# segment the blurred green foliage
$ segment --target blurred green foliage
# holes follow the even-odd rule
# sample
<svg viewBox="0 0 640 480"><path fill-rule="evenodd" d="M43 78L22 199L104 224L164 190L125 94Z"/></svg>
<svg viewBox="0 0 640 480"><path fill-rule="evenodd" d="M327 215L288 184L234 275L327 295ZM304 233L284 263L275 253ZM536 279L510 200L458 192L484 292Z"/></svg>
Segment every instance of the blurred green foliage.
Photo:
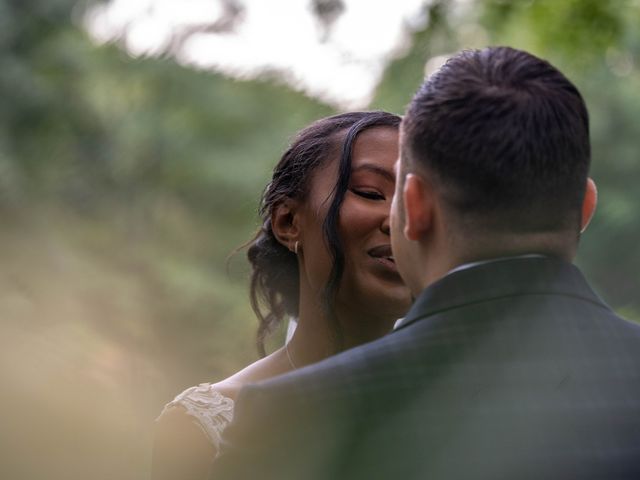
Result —
<svg viewBox="0 0 640 480"><path fill-rule="evenodd" d="M240 81L180 67L169 58L132 59L115 45L96 47L78 23L86 3L69 0L0 1L0 317L0 373L4 387L0 392L5 408L0 444L2 478L141 478L146 473L153 420L165 402L183 388L199 382L222 378L254 359L254 319L247 302L246 267L241 251L226 268L226 256L255 231L257 202L272 169L294 132L315 119L335 110L290 89L276 79ZM629 317L639 319L640 221L636 212L640 192L633 184L640 175L636 144L640 112L638 57L640 8L638 1L556 0L516 1L478 0L461 9L459 2L436 0L424 8L429 21L414 36L408 52L390 64L371 107L401 112L423 77L426 60L464 48L506 43L548 58L574 80L585 96L592 117L593 175L600 188L600 208L582 242L579 262L608 303Z"/></svg>
<svg viewBox="0 0 640 480"><path fill-rule="evenodd" d="M245 256L241 251L226 268L226 256L254 234L259 196L290 137L301 127L334 110L275 81L244 82L180 67L170 59L132 59L115 45L96 47L77 23L84 5L71 1L0 2L0 81L0 215L3 227L0 232L0 365L8 414L1 440L3 478L139 478L146 469L153 420L167 400L184 388L195 383L222 378L257 358L254 345L255 320L247 301Z"/></svg>

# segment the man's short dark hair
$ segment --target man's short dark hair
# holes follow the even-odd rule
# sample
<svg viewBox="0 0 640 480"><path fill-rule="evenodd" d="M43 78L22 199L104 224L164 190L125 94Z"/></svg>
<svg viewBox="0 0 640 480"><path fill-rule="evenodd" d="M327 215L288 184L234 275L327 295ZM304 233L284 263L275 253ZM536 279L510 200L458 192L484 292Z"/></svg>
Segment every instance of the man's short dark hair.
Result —
<svg viewBox="0 0 640 480"><path fill-rule="evenodd" d="M564 75L549 63L525 52L506 47L491 47L486 49L464 51L449 59L444 66L425 81L412 100L403 121L403 154L411 168L425 168L442 189L446 204L458 214L484 220L507 230L540 231L573 228L579 228L581 209L590 160L589 125L586 105L578 90Z"/></svg>

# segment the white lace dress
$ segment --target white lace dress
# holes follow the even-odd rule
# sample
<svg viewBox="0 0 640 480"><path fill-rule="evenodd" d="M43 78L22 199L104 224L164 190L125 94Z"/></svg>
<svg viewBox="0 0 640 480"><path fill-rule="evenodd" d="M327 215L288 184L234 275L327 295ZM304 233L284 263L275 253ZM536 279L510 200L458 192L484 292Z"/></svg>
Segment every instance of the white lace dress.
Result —
<svg viewBox="0 0 640 480"><path fill-rule="evenodd" d="M222 432L232 422L234 407L234 401L216 391L210 383L202 383L202 384L186 389L165 406L159 418L163 416L168 410L178 407L182 407L187 415L191 416L196 424L200 427L217 452L219 449Z"/></svg>

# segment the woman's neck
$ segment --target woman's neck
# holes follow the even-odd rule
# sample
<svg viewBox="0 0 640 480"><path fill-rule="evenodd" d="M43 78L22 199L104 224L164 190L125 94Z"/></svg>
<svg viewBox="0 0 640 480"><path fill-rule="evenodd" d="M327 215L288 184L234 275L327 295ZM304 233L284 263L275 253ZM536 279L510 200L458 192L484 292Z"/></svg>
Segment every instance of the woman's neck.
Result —
<svg viewBox="0 0 640 480"><path fill-rule="evenodd" d="M298 324L288 346L288 353L294 365L299 367L320 361L345 349L351 348L379 338L391 331L393 323L386 319L367 318L360 309L356 311L351 310L349 305L336 305L336 319L330 318L319 298L311 298L301 291L299 309Z"/></svg>
<svg viewBox="0 0 640 480"><path fill-rule="evenodd" d="M336 333L330 324L330 320L326 316L318 302L304 301L301 294L301 300L299 306L299 312L296 328L288 344L288 353L293 364L297 368L317 362L337 353L336 338Z"/></svg>

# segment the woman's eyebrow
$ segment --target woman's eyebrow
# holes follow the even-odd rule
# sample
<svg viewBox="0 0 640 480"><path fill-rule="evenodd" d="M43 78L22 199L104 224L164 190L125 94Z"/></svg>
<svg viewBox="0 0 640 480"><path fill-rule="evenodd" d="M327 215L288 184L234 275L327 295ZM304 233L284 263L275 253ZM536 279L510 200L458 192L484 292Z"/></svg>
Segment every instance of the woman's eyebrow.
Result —
<svg viewBox="0 0 640 480"><path fill-rule="evenodd" d="M353 169L353 172L364 170L377 174L392 182L395 182L395 171L387 169L378 165L368 163L364 163L359 165Z"/></svg>

